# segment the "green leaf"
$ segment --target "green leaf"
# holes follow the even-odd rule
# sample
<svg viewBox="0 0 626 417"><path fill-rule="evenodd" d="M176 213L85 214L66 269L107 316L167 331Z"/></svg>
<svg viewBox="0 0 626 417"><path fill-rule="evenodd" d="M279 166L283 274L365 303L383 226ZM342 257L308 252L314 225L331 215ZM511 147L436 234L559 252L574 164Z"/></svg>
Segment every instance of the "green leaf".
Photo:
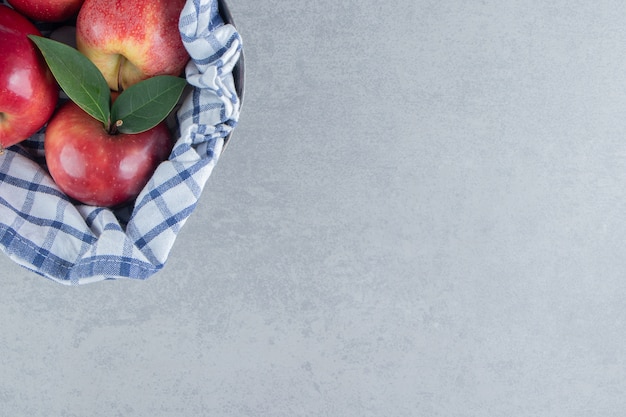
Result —
<svg viewBox="0 0 626 417"><path fill-rule="evenodd" d="M186 81L184 78L166 75L162 75L149 78L131 86L122 92L113 103L111 111L111 121L117 126L117 130L122 133L139 133L150 129L165 119L172 110L178 101L186 85Z"/></svg>
<svg viewBox="0 0 626 417"><path fill-rule="evenodd" d="M27 35L41 51L51 71L59 85L71 100L93 117L106 125L109 123L110 109L110 90L106 81L97 67L86 57L77 50L65 44L44 37L33 35Z"/></svg>

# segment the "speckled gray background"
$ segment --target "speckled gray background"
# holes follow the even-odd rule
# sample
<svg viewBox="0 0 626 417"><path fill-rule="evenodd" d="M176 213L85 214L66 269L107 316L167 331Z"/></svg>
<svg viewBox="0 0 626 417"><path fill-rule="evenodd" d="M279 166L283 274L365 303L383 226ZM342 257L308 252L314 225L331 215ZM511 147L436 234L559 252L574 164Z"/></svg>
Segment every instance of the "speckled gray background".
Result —
<svg viewBox="0 0 626 417"><path fill-rule="evenodd" d="M179 236L166 268L147 282L112 281L72 289L42 279L0 256L0 416L246 416L257 417L330 416L334 417L473 416L622 416L626 409L626 296L626 3L618 1L427 1L423 0L281 1L229 0L246 48L247 80L244 113L233 140L208 183L199 206Z"/></svg>

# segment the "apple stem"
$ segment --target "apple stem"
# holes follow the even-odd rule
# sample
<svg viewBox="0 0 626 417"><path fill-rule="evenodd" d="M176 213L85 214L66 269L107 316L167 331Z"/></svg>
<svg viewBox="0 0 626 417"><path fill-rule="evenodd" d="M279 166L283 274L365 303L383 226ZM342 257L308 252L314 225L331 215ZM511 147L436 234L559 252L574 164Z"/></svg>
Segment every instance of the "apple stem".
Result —
<svg viewBox="0 0 626 417"><path fill-rule="evenodd" d="M108 130L108 132L110 135L114 135L118 133L118 128L122 126L123 125L123 121L121 120L117 120L115 123L111 124Z"/></svg>
<svg viewBox="0 0 626 417"><path fill-rule="evenodd" d="M117 91L121 92L123 90L122 81L122 69L126 60L125 56L121 55L119 64L118 69L118 80Z"/></svg>

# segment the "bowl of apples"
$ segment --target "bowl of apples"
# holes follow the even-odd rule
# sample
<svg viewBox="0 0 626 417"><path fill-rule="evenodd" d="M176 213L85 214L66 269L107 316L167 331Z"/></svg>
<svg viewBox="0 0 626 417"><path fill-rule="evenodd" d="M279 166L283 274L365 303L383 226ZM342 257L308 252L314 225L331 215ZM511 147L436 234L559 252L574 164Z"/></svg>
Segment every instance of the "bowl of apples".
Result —
<svg viewBox="0 0 626 417"><path fill-rule="evenodd" d="M5 0L0 5L0 219L0 249L18 264L56 282L73 285L113 279L145 279L162 270L178 233L194 210L212 171L233 134L241 110L244 88L243 43L224 0L127 0L114 4L106 0Z"/></svg>

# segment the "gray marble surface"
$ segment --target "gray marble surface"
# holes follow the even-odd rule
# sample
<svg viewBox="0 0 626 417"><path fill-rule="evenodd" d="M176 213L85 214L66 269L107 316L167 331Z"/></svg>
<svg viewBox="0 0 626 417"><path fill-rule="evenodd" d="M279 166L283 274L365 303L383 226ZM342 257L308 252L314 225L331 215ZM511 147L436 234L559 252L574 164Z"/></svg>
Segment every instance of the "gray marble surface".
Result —
<svg viewBox="0 0 626 417"><path fill-rule="evenodd" d="M307 2L230 0L230 5L246 47L247 79L244 111L236 134L209 181L197 209L180 234L164 271L144 282L117 281L72 288L46 281L0 256L0 414L7 416L286 416L450 416L622 416L625 409L626 266L626 4L622 2L365 0L345 2L322 0Z"/></svg>

